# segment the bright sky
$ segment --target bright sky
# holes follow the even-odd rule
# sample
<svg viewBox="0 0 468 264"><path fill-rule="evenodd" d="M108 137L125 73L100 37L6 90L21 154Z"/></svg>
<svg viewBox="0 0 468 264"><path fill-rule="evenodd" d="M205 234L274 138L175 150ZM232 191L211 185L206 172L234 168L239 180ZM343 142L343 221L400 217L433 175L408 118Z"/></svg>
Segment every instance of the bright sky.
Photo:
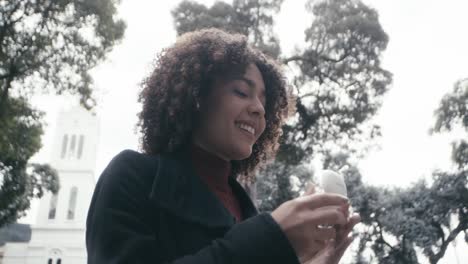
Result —
<svg viewBox="0 0 468 264"><path fill-rule="evenodd" d="M425 0L363 0L379 11L381 24L390 37L390 42L383 58L383 66L394 74L394 81L390 90L385 96L384 102L376 120L382 127L383 136L379 142L380 148L373 151L359 164L365 181L374 184L404 186L428 174L435 169L450 169L450 137L446 135L429 136L428 131L434 122L433 113L443 95L451 90L455 81L468 76L466 62L468 58L468 0L447 0L443 1ZM99 151L96 166L98 176L113 156L125 148L137 149L138 138L135 132L136 115L140 108L137 102L138 83L147 75L151 68L151 63L158 51L174 42L175 33L170 12L180 1L137 1L123 0L119 12L128 25L124 40L111 53L108 60L97 67L93 72L98 98L97 112L101 122ZM279 35L283 50L289 53L296 44L304 39L303 31L310 19L304 9L304 0L286 0L277 21L276 30ZM55 129L55 121L59 110L67 107L69 101L51 96L37 96L34 101L37 106L45 111L48 125L43 138L44 147L33 160L45 162L49 161L51 147ZM458 252L468 252L468 246L460 242ZM209 5L215 1L207 0L202 2ZM446 263L457 263L451 257Z"/></svg>

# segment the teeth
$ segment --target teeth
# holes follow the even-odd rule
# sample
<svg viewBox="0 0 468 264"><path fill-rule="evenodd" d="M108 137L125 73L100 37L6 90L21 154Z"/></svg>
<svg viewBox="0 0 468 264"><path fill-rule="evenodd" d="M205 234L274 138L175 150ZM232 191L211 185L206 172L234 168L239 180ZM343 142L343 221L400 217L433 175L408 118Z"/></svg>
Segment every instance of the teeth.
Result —
<svg viewBox="0 0 468 264"><path fill-rule="evenodd" d="M255 129L253 127L243 123L237 123L237 126L242 129L247 131L248 132L252 134L255 134Z"/></svg>

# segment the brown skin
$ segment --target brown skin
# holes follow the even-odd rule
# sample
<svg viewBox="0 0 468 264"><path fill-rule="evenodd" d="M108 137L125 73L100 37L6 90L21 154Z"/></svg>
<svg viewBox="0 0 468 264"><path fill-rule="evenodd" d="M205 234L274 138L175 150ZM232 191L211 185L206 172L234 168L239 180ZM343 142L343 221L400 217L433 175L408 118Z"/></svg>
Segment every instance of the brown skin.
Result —
<svg viewBox="0 0 468 264"><path fill-rule="evenodd" d="M200 118L199 123L194 132L193 137L193 142L200 147L213 154L227 161L236 160L242 160L248 158L252 153L253 146L265 129L265 106L266 102L265 95L265 85L261 73L256 65L250 64L247 68L244 76L235 76L225 79L220 78L216 79L209 95L203 98L200 105ZM247 124L256 130L253 134L240 127L239 124Z"/></svg>
<svg viewBox="0 0 468 264"><path fill-rule="evenodd" d="M354 214L349 218L349 205L346 203L341 209L344 215L348 218L347 223L343 226L338 225L331 229L336 233L332 234L330 240L322 241L317 241L317 243L321 243L321 245L314 248L322 248L316 252L310 252L313 257L302 263L309 264L338 264L344 253L349 246L352 242L353 238L350 234L355 225L359 223L361 219L359 214ZM315 186L312 183L308 188L305 194L307 196L313 195L316 196L321 194L316 194Z"/></svg>
<svg viewBox="0 0 468 264"><path fill-rule="evenodd" d="M199 31L187 33L178 38L175 44L165 50L156 58L154 71L142 83L142 90L139 96L139 101L143 106L139 116L138 126L142 135L141 146L143 152L154 155L171 153L179 151L191 144L194 130L199 126L199 112L196 105L204 106L203 111L211 111L203 102L215 86L221 86L216 82L228 76L243 76L246 72L248 66L252 64L260 70L265 89L265 130L256 141L252 147L251 154L246 158L237 157L232 160L232 174L241 181L250 182L255 181L255 172L269 160L273 159L279 146L278 140L282 132L281 128L286 118L294 112L294 98L278 63L255 48L249 45L246 37L238 34L229 34L217 29L205 29ZM241 114L246 118L252 117Z"/></svg>
<svg viewBox="0 0 468 264"><path fill-rule="evenodd" d="M230 160L232 165L232 174L243 180L254 180L255 171L268 160L273 158L279 146L278 141L284 121L293 111L293 99L279 65L273 60L249 45L246 36L229 34L218 29L207 29L185 34L171 47L167 49L156 59L154 72L142 84L143 88L138 99L143 108L139 115L139 125L142 136L141 142L143 152L154 155L176 152L194 143L226 160ZM347 219L347 199L338 195L326 194L312 194L288 201L277 208L272 215L286 235L302 263L336 264L349 244L346 237L356 222L352 219ZM239 120L255 128L253 136L237 126ZM337 225L342 226L337 233L334 229L325 230L316 228L320 225ZM331 247L328 241L336 237L337 247Z"/></svg>
<svg viewBox="0 0 468 264"><path fill-rule="evenodd" d="M348 219L348 223L339 231L335 240L331 240L326 243L325 247L316 254L309 260L304 264L338 264L344 253L349 246L353 241L353 237L349 235L355 225L359 223L361 219L359 215L355 214L350 218Z"/></svg>
<svg viewBox="0 0 468 264"><path fill-rule="evenodd" d="M225 78L216 78L210 93L202 99L199 110L199 123L194 132L192 140L195 144L227 161L247 159L252 153L252 147L264 131L265 127L265 87L261 73L255 64L249 64L243 76L232 76ZM357 223L358 219L354 217L347 219L349 207L347 198L332 194L315 194L312 188L307 195L284 203L272 213L272 216L282 229L288 238L302 263L337 264L344 252L351 242L347 237L353 226ZM256 131L252 134L239 127L238 123L247 123ZM320 225L333 225L337 228L319 228ZM337 240L336 248L330 240Z"/></svg>
<svg viewBox="0 0 468 264"><path fill-rule="evenodd" d="M337 234L335 228L319 228L320 225L329 225L345 227L352 224L346 217L344 211L348 211L348 201L345 197L334 194L325 194L315 194L303 196L286 202L273 211L271 215L280 226L283 231L288 238L298 257L301 263L316 263L311 261L320 252L324 250L331 239L337 239ZM328 259L332 256L326 255L324 260L332 262L318 262L321 263L335 263ZM346 228L339 228L344 230Z"/></svg>

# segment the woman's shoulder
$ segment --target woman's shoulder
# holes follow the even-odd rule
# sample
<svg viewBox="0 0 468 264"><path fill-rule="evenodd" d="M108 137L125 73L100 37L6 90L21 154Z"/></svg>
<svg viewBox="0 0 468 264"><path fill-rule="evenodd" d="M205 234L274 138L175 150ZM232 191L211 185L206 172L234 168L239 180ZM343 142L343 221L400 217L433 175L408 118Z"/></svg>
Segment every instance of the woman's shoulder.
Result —
<svg viewBox="0 0 468 264"><path fill-rule="evenodd" d="M150 184L153 180L154 176L157 172L159 156L157 155L151 155L127 149L120 152L111 160L100 176L99 181L105 183L113 185L123 185L128 187L137 185L142 186Z"/></svg>
<svg viewBox="0 0 468 264"><path fill-rule="evenodd" d="M122 151L112 158L112 159L109 163L108 168L116 167L120 169L123 167L127 167L133 169L139 170L146 169L153 169L157 168L157 166L159 159L159 155L152 155L139 152L134 150L127 149Z"/></svg>
<svg viewBox="0 0 468 264"><path fill-rule="evenodd" d="M142 153L134 150L128 149L124 149L126 150L123 150L119 153L111 160L110 165L114 162L125 162L136 163L134 162L141 163L150 163L158 160L158 155L153 155Z"/></svg>

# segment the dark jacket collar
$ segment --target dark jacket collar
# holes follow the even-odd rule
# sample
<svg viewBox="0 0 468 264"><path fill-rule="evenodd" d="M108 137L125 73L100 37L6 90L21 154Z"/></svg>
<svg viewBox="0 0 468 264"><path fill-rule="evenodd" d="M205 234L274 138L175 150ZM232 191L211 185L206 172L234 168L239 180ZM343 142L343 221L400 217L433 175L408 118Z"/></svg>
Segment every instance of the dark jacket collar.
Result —
<svg viewBox="0 0 468 264"><path fill-rule="evenodd" d="M150 199L159 206L168 210L172 213L189 221L212 227L229 227L235 224L235 219L228 211L221 202L208 188L194 172L193 167L187 152L181 152L176 154L167 154L158 156L158 169L155 177L150 195ZM233 177L229 177L229 183L232 188L234 193L239 200L243 213L243 217L247 218L257 214L257 211L248 195L240 184Z"/></svg>

